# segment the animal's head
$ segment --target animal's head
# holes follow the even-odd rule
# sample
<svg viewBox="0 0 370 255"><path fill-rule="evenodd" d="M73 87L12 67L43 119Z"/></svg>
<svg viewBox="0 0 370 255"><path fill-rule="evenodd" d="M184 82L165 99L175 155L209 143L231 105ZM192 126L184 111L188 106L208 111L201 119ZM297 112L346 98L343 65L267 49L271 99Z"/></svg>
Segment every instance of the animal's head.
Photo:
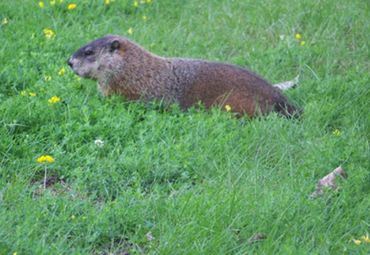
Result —
<svg viewBox="0 0 370 255"><path fill-rule="evenodd" d="M95 40L77 50L68 60L68 64L76 74L82 77L94 79L99 79L106 76L110 73L114 73L116 69L121 68L124 63L122 60L128 40L122 37L113 35L109 35Z"/></svg>

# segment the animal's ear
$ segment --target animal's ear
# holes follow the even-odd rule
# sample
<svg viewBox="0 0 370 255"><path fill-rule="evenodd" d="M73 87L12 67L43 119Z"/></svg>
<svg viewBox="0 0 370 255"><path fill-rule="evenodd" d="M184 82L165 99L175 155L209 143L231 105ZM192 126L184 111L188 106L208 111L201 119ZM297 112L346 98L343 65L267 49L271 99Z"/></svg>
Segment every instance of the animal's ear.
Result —
<svg viewBox="0 0 370 255"><path fill-rule="evenodd" d="M110 51L112 52L120 48L120 42L117 40L115 40L111 42L110 47Z"/></svg>

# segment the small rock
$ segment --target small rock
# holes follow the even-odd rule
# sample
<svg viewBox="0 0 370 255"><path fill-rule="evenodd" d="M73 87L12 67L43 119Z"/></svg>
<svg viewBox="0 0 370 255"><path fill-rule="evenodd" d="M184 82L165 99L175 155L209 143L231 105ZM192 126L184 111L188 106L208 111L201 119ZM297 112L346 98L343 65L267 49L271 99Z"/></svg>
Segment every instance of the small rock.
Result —
<svg viewBox="0 0 370 255"><path fill-rule="evenodd" d="M156 238L154 238L151 232L149 232L145 235L148 241L152 241Z"/></svg>
<svg viewBox="0 0 370 255"><path fill-rule="evenodd" d="M268 237L265 234L257 232L258 233L256 233L248 239L248 243L251 244L265 240Z"/></svg>
<svg viewBox="0 0 370 255"><path fill-rule="evenodd" d="M324 192L325 188L332 189L330 190L334 190L338 187L337 186L335 181L337 176L339 176L345 179L347 178L347 175L343 168L340 166L339 166L330 173L319 180L316 186L316 190L310 195L310 198L315 198L322 195Z"/></svg>

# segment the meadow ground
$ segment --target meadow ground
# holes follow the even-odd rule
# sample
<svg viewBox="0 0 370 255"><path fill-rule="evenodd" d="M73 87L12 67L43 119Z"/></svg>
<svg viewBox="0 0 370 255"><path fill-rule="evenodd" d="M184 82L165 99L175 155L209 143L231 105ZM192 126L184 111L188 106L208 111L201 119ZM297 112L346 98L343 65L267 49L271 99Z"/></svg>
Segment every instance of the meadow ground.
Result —
<svg viewBox="0 0 370 255"><path fill-rule="evenodd" d="M370 6L368 1L329 0L325 1L294 0L186 1L163 0L143 1L76 1L76 8L67 9L71 1L44 1L41 7L37 1L1 0L0 8L0 254L141 254L369 254L370 244L360 237L370 232L370 165L369 161L370 115L369 35L370 27ZM66 60L78 48L89 41L108 33L128 36L156 54L207 59L231 63L250 68L274 83L291 79L300 73L300 86L285 93L305 110L301 120L289 120L273 114L263 118L249 119L235 119L229 113L215 109L209 112L199 109L181 112L176 105L166 109L157 103L128 102L119 97L102 98L97 91L95 82L78 79L67 67ZM339 189L316 199L308 199L318 179L339 165L345 168L349 177L339 182ZM41 155L50 155L56 160L52 163L37 163ZM262 233L266 239L253 243L247 242L255 233ZM46 169L46 190L42 186ZM94 143L100 139L104 144Z"/></svg>

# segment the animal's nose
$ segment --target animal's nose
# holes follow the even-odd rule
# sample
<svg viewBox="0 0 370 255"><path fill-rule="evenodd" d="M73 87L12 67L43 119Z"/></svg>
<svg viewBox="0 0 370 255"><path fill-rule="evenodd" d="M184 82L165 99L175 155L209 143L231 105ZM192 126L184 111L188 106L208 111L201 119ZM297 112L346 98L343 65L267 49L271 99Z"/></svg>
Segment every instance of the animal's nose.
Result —
<svg viewBox="0 0 370 255"><path fill-rule="evenodd" d="M71 59L68 59L67 64L72 68L73 67L73 63L72 63Z"/></svg>

